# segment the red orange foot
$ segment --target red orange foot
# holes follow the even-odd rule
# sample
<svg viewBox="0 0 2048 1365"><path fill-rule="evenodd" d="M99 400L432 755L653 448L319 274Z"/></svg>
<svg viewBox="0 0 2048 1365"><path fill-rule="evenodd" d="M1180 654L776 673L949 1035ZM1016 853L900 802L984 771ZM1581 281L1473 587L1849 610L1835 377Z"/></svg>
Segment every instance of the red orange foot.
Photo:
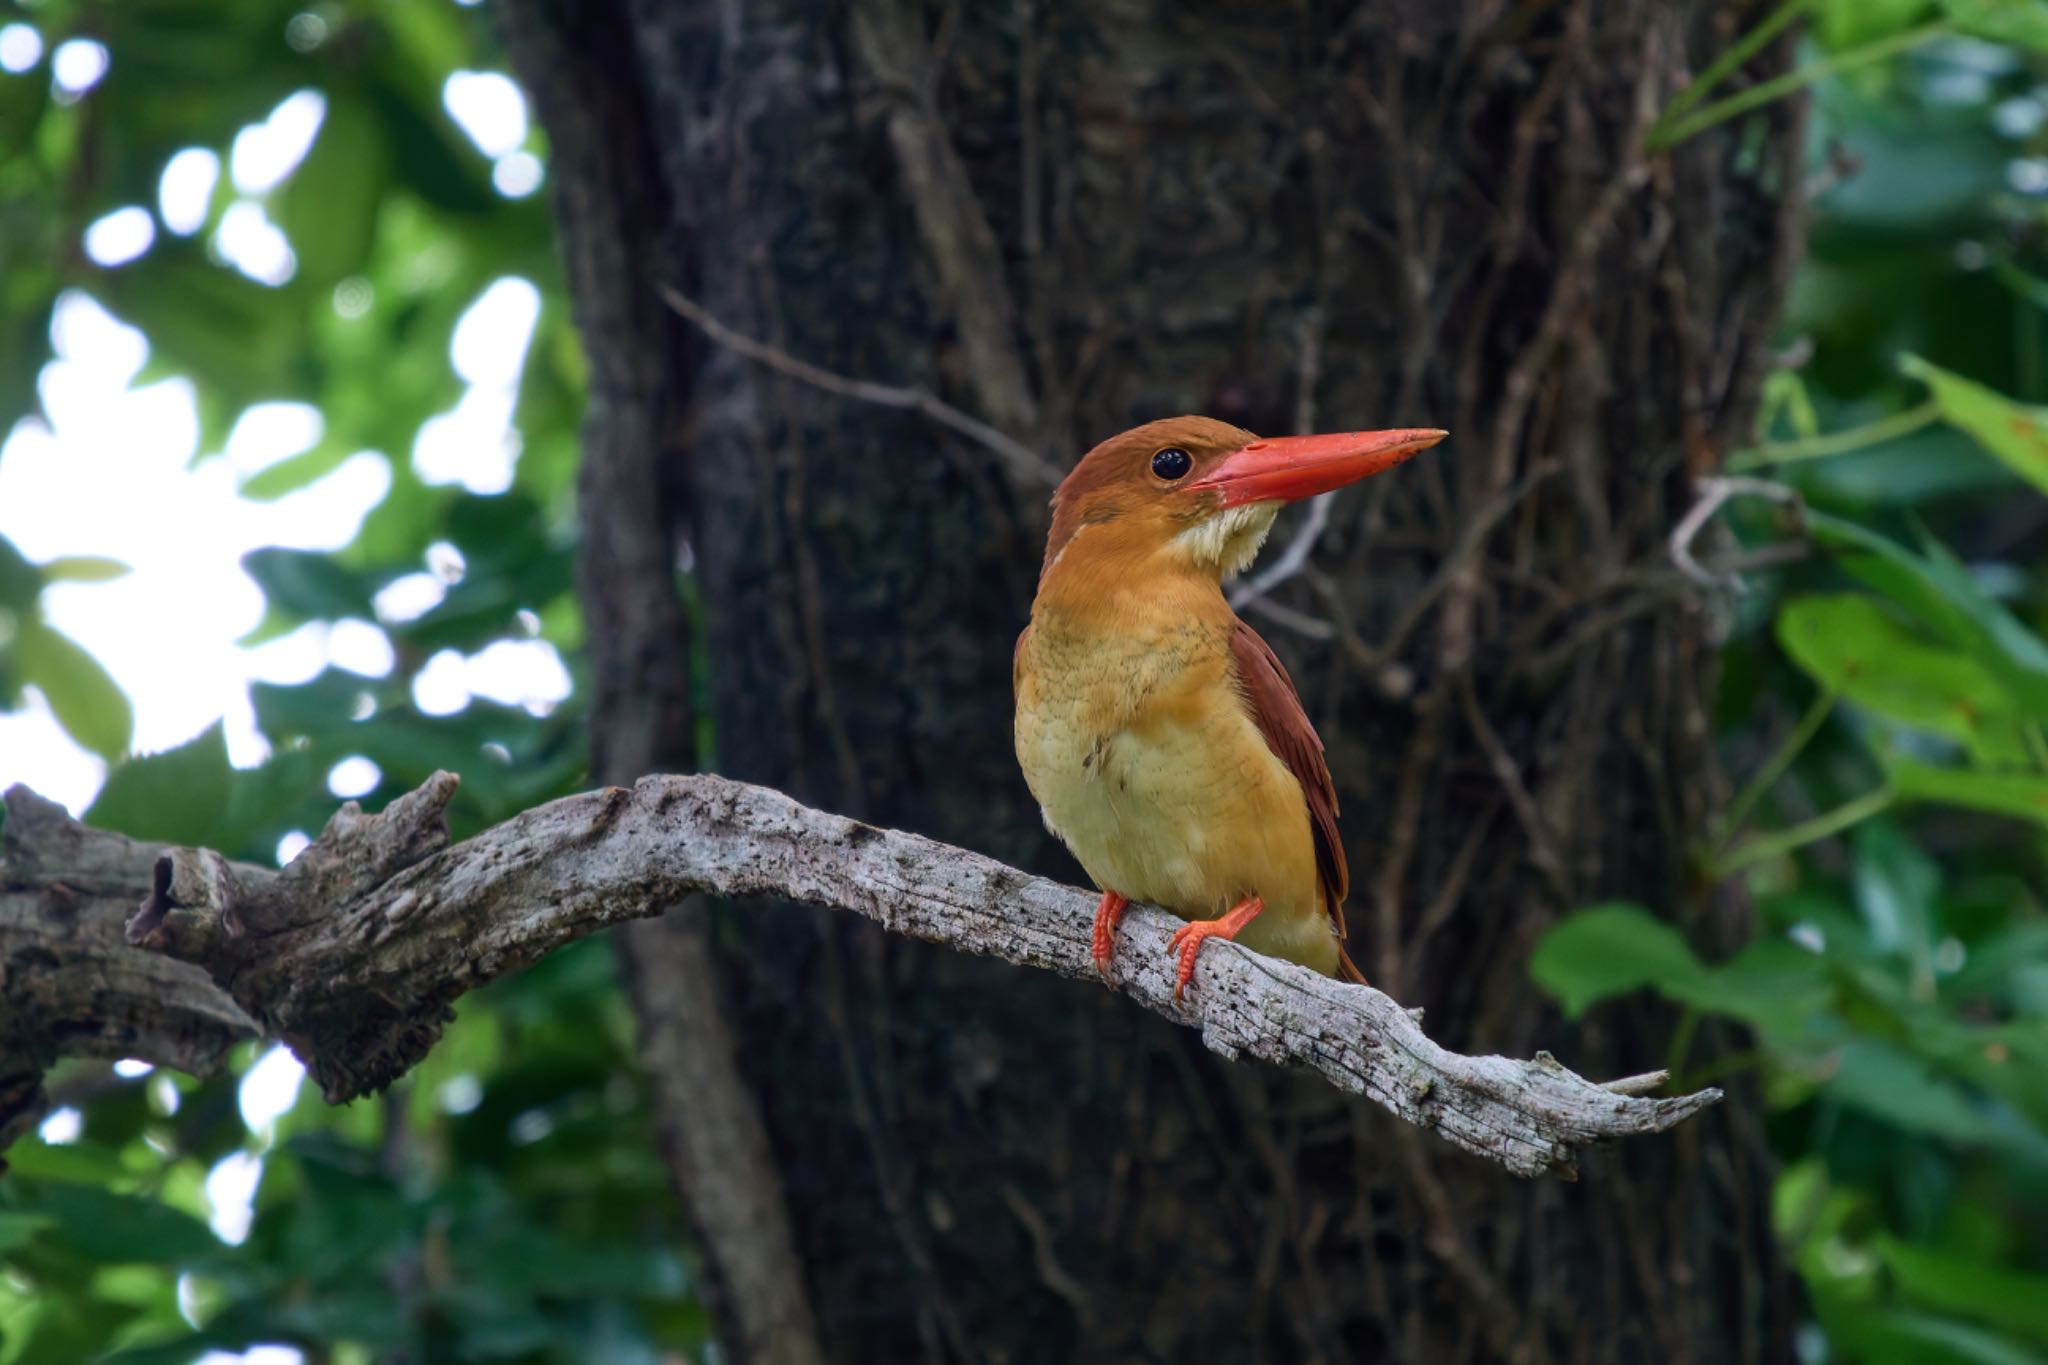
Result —
<svg viewBox="0 0 2048 1365"><path fill-rule="evenodd" d="M1106 981L1113 982L1111 967L1115 933L1121 918L1130 903L1127 898L1116 892L1105 890L1101 896L1094 924L1092 944L1092 956L1098 971Z"/></svg>
<svg viewBox="0 0 2048 1365"><path fill-rule="evenodd" d="M1194 972L1197 956L1203 943L1210 938L1232 939L1264 909L1262 898L1254 895L1248 897L1224 915L1215 919L1190 921L1175 932L1169 942L1169 952L1178 952L1179 960L1174 992L1175 1001L1179 1001Z"/></svg>

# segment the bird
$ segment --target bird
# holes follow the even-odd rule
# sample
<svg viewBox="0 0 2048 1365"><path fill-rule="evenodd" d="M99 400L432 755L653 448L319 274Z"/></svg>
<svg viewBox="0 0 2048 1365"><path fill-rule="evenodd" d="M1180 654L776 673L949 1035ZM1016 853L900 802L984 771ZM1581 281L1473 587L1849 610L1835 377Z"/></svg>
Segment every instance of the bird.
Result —
<svg viewBox="0 0 2048 1365"><path fill-rule="evenodd" d="M1100 892L1091 946L1094 965L1108 982L1119 920L1132 901L1158 905L1186 921L1171 938L1177 1003L1192 980L1202 944L1215 937L1349 981L1366 979L1343 948L1348 868L1338 829L1338 799L1322 746L1284 666L1269 645L1232 610L1222 586L1255 559L1282 506L1385 472L1446 438L1443 429L1421 428L1262 438L1218 419L1191 415L1151 421L1103 441L1085 455L1058 485L1035 599L1013 655L1014 742L1023 775L1049 829L1068 847Z"/></svg>

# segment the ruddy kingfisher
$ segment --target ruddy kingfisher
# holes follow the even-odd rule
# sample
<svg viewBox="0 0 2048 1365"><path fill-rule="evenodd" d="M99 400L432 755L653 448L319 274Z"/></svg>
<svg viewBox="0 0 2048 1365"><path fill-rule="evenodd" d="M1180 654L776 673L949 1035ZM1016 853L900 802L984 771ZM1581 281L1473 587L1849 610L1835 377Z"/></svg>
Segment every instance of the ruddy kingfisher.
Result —
<svg viewBox="0 0 2048 1365"><path fill-rule="evenodd" d="M1159 905L1188 921L1169 942L1177 954L1176 999L1190 982L1202 942L1215 936L1349 980L1365 979L1342 948L1348 869L1337 826L1338 801L1320 741L1281 662L1264 640L1232 611L1221 586L1253 561L1282 506L1386 471L1445 438L1441 429L1411 429L1264 438L1208 417L1186 416L1147 423L1096 445L1060 484L1030 623L1018 640L1013 666L1016 754L1048 827L1069 847L1101 892L1091 951L1098 969L1108 979L1117 923L1132 900Z"/></svg>

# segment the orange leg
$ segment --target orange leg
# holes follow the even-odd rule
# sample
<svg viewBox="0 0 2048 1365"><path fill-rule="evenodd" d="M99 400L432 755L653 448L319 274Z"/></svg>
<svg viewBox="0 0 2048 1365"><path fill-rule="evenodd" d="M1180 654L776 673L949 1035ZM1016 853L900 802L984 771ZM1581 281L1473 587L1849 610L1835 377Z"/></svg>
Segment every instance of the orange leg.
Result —
<svg viewBox="0 0 2048 1365"><path fill-rule="evenodd" d="M1169 941L1169 952L1178 952L1180 957L1176 978L1174 996L1179 1001L1194 972L1197 955L1204 941L1213 937L1231 940L1264 910L1263 900L1255 894L1248 897L1224 915L1215 919L1190 921L1177 930Z"/></svg>
<svg viewBox="0 0 2048 1365"><path fill-rule="evenodd" d="M1092 956L1098 971L1106 981L1113 981L1111 966L1115 932L1122 916L1130 903L1128 899L1117 892L1105 890L1100 899L1093 929Z"/></svg>

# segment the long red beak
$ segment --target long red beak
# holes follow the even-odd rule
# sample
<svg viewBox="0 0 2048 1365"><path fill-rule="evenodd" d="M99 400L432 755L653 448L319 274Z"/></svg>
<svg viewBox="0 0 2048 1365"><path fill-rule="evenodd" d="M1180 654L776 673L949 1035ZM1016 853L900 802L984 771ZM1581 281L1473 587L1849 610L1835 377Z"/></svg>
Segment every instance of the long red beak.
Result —
<svg viewBox="0 0 2048 1365"><path fill-rule="evenodd" d="M1193 490L1219 490L1224 508L1268 500L1294 501L1330 491L1392 468L1444 439L1448 433L1438 429L1398 429L1382 431L1323 434L1259 439L1241 448L1187 487Z"/></svg>

